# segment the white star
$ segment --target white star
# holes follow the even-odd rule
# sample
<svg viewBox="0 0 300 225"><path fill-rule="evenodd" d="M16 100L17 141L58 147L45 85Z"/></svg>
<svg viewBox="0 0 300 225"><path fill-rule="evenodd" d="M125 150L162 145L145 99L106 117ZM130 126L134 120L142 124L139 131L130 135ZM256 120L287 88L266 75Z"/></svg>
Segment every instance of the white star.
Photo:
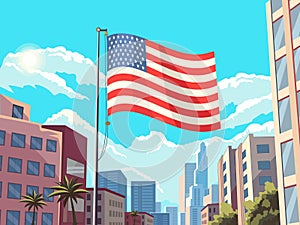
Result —
<svg viewBox="0 0 300 225"><path fill-rule="evenodd" d="M126 39L130 38L128 37L130 36L126 35Z"/></svg>
<svg viewBox="0 0 300 225"><path fill-rule="evenodd" d="M126 63L122 62L122 66L123 65Z"/></svg>
<svg viewBox="0 0 300 225"><path fill-rule="evenodd" d="M119 38L119 35L117 35L117 38Z"/></svg>
<svg viewBox="0 0 300 225"><path fill-rule="evenodd" d="M139 65L137 65L137 68L139 68Z"/></svg>
<svg viewBox="0 0 300 225"><path fill-rule="evenodd" d="M143 71L145 68L143 65L142 67Z"/></svg>
<svg viewBox="0 0 300 225"><path fill-rule="evenodd" d="M115 39L115 36L113 36L113 39Z"/></svg>
<svg viewBox="0 0 300 225"><path fill-rule="evenodd" d="M124 39L124 35L122 35L122 39Z"/></svg>
<svg viewBox="0 0 300 225"><path fill-rule="evenodd" d="M141 40L142 44L144 41L142 38Z"/></svg>
<svg viewBox="0 0 300 225"><path fill-rule="evenodd" d="M121 40L118 42L122 43L124 41Z"/></svg>
<svg viewBox="0 0 300 225"><path fill-rule="evenodd" d="M120 62L118 62L117 65L120 65Z"/></svg>
<svg viewBox="0 0 300 225"><path fill-rule="evenodd" d="M113 63L113 67L114 66L117 64Z"/></svg>
<svg viewBox="0 0 300 225"><path fill-rule="evenodd" d="M122 61L123 60L121 56L120 61Z"/></svg>
<svg viewBox="0 0 300 225"><path fill-rule="evenodd" d="M126 58L123 60L127 61L127 58Z"/></svg>
<svg viewBox="0 0 300 225"><path fill-rule="evenodd" d="M122 53L122 56L124 56L124 53Z"/></svg>

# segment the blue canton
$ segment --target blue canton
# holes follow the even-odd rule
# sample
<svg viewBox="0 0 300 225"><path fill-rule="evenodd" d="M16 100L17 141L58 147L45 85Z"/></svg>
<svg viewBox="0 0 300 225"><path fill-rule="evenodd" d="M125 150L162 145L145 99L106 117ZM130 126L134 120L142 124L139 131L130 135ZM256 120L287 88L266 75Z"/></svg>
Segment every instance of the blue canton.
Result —
<svg viewBox="0 0 300 225"><path fill-rule="evenodd" d="M130 67L144 71L146 71L146 46L145 39L134 35L124 34L115 34L107 37L108 44L107 48L108 64L108 70L118 67Z"/></svg>

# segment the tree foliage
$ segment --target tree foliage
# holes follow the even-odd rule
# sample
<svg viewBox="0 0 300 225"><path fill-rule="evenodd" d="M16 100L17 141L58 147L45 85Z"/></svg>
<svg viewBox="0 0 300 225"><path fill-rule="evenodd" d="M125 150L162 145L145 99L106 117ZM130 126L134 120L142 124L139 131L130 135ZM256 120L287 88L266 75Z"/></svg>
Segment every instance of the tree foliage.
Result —
<svg viewBox="0 0 300 225"><path fill-rule="evenodd" d="M245 202L245 207L247 211L246 216L246 224L249 225L278 225L280 224L279 213L278 192L273 183L269 182L265 183L264 191L260 192L259 196L255 198L253 202L249 201Z"/></svg>
<svg viewBox="0 0 300 225"><path fill-rule="evenodd" d="M209 222L209 225L238 225L238 220L237 211L234 211L230 205L226 203L221 203L221 212L219 215L215 215L214 218L214 220Z"/></svg>

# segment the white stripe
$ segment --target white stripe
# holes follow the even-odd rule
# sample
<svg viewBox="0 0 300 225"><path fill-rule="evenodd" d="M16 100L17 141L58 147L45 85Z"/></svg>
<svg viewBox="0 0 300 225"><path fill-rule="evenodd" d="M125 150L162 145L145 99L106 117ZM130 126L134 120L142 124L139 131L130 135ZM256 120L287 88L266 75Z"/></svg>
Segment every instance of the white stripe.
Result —
<svg viewBox="0 0 300 225"><path fill-rule="evenodd" d="M178 93L178 94L197 97L205 97L214 94L219 91L217 86L216 86L209 88L200 90L198 89L191 89L182 87L152 75L146 72L134 68L124 67L127 68L119 71L117 72L122 73L126 73L134 75L140 78L142 78L150 81L166 89L171 90ZM129 87L134 84L135 84L135 82L129 81L117 81L113 83L109 85L108 85L111 91L121 88L125 88ZM109 77L113 75L109 74Z"/></svg>
<svg viewBox="0 0 300 225"><path fill-rule="evenodd" d="M150 60L147 60L147 66L152 68L159 72L163 73L173 78L181 80L186 82L197 83L202 83L211 81L216 79L216 72L208 73L210 74L200 75L191 75L178 72L165 67L154 62ZM120 73L120 71L123 73L129 73L131 68L132 67L118 67L111 69L107 72L108 76L109 77L115 74Z"/></svg>
<svg viewBox="0 0 300 225"><path fill-rule="evenodd" d="M214 102L205 103L199 104L201 103L193 103L185 101L182 101L155 90L149 87L145 86L144 85L128 81L127 86L121 87L124 88L128 88L134 90L140 91L147 94L148 96L152 96L157 98L170 104L175 106L176 107L180 107L189 110L201 111L205 110L209 110L217 108L219 105L218 100L212 101ZM109 85L108 88L108 93L109 93L114 90L111 89L111 85Z"/></svg>
<svg viewBox="0 0 300 225"><path fill-rule="evenodd" d="M190 68L206 68L215 65L215 60L214 58L202 60L201 60L200 56L198 61L192 60L187 60L175 57L171 55L169 55L165 53L155 49L148 46L146 46L146 52L151 54L152 55L179 66Z"/></svg>
<svg viewBox="0 0 300 225"><path fill-rule="evenodd" d="M216 123L220 121L220 117L219 114L217 115L205 118L200 118L187 116L173 112L167 109L142 99L130 96L118 96L108 101L108 108L119 105L120 104L130 104L142 107L146 109L148 109L165 116L175 120L193 125L205 125L212 124Z"/></svg>

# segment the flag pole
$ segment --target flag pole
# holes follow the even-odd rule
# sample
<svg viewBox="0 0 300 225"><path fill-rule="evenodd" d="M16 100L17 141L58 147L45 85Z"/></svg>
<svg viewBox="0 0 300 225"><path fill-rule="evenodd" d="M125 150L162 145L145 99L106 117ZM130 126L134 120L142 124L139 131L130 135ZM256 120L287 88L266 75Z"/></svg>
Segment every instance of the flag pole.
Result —
<svg viewBox="0 0 300 225"><path fill-rule="evenodd" d="M94 203L93 212L94 217L92 218L94 219L93 224L96 225L98 224L98 215L97 211L98 207L98 153L99 139L98 135L99 127L99 86L100 66L100 33L103 32L107 32L107 29L102 29L99 27L96 28L97 36L97 68L96 87L96 132L95 155L95 162L94 187L93 199Z"/></svg>

